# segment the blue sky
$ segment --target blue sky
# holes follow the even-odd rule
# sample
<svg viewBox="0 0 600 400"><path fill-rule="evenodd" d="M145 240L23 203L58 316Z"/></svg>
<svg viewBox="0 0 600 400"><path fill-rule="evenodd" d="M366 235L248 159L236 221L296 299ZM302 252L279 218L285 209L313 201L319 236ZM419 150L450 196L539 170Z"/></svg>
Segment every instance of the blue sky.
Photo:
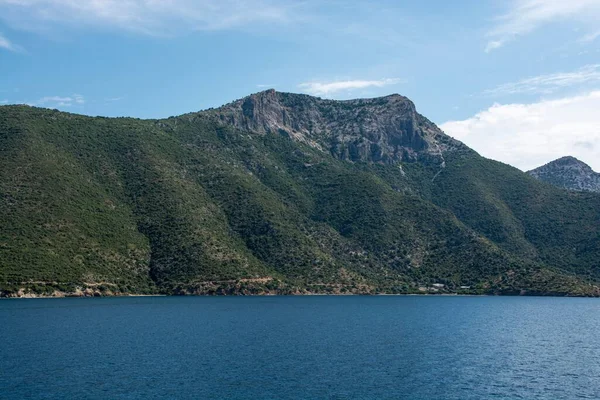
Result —
<svg viewBox="0 0 600 400"><path fill-rule="evenodd" d="M419 111L454 136L486 155L526 170L566 154L574 155L600 171L600 100L600 0L376 1L292 0L0 0L0 104L23 103L92 115L151 117L165 117L216 106L267 88L337 99L378 96L396 92L407 96L415 102Z"/></svg>

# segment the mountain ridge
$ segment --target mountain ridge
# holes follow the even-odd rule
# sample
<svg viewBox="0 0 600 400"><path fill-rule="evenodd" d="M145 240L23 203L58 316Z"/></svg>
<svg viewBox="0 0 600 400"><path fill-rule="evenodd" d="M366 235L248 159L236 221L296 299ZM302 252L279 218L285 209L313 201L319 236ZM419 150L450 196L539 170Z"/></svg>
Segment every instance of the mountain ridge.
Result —
<svg viewBox="0 0 600 400"><path fill-rule="evenodd" d="M345 100L331 100L300 94L279 92L270 89L240 99L208 112L216 114L221 122L230 125L262 134L269 132L283 134L322 150L328 151L338 158L353 161L368 161L388 163L399 161L415 161L422 154L443 159L442 152L455 148L467 148L462 143L446 135L436 126L416 111L414 103L406 97L396 94L372 98Z"/></svg>
<svg viewBox="0 0 600 400"><path fill-rule="evenodd" d="M0 191L2 198L0 237L0 289L5 296L72 294L148 293L183 294L428 293L598 295L600 246L594 238L599 235L600 203L597 195L564 192L543 184L512 167L486 159L446 135L417 111L411 101L399 95L342 102L267 90L216 108L165 119L142 120L129 118L89 117L36 108L10 106L0 107Z"/></svg>

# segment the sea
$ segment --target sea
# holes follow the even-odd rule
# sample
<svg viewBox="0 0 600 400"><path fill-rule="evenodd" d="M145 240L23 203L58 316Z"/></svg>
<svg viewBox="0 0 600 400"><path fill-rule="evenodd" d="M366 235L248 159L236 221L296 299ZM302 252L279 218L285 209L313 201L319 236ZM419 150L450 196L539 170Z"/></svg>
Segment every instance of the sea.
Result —
<svg viewBox="0 0 600 400"><path fill-rule="evenodd" d="M600 399L600 299L584 298L526 297L411 296L261 296L253 297L131 297L40 299L9 299L0 301L0 399L463 399Z"/></svg>

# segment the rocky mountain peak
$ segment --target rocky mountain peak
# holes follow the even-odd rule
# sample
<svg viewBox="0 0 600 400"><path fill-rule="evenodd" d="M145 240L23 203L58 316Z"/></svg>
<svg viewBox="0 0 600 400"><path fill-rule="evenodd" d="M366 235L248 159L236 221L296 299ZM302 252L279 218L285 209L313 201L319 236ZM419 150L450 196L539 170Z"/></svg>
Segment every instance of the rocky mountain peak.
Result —
<svg viewBox="0 0 600 400"><path fill-rule="evenodd" d="M587 170L593 172L592 168L590 166L576 158L572 156L564 156L545 165L554 165L558 167L567 168L573 168Z"/></svg>
<svg viewBox="0 0 600 400"><path fill-rule="evenodd" d="M562 188L579 191L583 191L600 192L600 174L593 171L591 167L583 162L572 156L565 156L528 172L532 176L538 179Z"/></svg>
<svg viewBox="0 0 600 400"><path fill-rule="evenodd" d="M302 94L284 93L269 89L233 102L211 112L216 115L220 122L244 130L260 134L280 134L330 153L338 158L350 161L360 161L386 163L405 161L427 160L443 164L443 153L465 146L446 135L436 126L424 117L417 113L414 103L407 98L398 94L394 94L382 97L339 101L320 98Z"/></svg>

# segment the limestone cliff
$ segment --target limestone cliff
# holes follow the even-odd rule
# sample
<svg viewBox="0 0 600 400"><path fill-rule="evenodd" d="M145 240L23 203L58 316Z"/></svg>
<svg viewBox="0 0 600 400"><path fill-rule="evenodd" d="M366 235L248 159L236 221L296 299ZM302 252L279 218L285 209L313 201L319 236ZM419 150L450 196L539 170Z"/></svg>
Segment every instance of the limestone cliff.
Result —
<svg viewBox="0 0 600 400"><path fill-rule="evenodd" d="M222 123L231 125L241 130L262 134L274 133L284 135L329 153L340 159L351 161L359 161L389 164L399 162L425 161L444 165L444 154L458 149L467 150L466 146L446 135L434 124L417 112L414 103L407 98L396 94L378 98L341 101L323 99L301 94L281 93L274 90L268 90L241 99L209 112Z"/></svg>

